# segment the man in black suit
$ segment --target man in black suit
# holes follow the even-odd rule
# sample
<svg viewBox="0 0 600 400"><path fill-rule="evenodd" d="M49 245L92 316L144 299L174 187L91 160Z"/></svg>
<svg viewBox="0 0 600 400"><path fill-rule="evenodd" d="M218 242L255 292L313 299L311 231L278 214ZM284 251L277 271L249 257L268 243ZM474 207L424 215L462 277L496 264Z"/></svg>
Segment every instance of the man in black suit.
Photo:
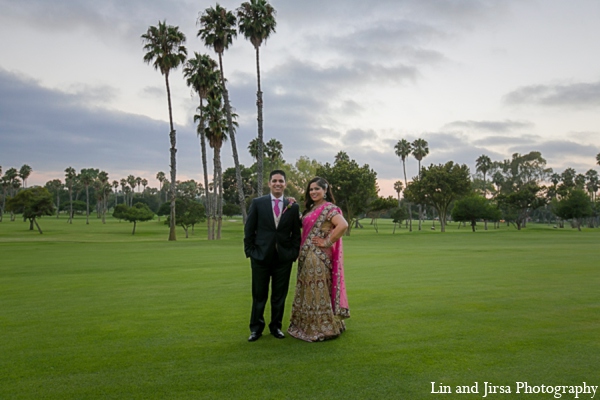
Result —
<svg viewBox="0 0 600 400"><path fill-rule="evenodd" d="M275 170L270 173L269 184L270 194L254 199L251 204L245 226L244 248L246 257L251 258L252 280L252 310L250 322L250 328L251 334L248 340L252 342L258 340L261 336L266 324L263 316L269 295L269 282L272 286L271 301L271 320L269 326L270 333L280 340L286 337L281 330L285 304L293 262L298 258L301 239L301 226L298 204L289 202L283 195L286 185L286 176L283 170Z"/></svg>

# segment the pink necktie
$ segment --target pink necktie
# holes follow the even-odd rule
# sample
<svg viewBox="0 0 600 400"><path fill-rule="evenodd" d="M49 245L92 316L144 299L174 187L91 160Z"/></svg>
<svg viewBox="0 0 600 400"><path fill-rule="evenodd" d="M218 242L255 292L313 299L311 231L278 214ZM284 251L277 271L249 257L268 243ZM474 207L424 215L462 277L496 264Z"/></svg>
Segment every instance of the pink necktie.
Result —
<svg viewBox="0 0 600 400"><path fill-rule="evenodd" d="M279 217L280 213L279 205L280 199L274 199L275 202L274 211L276 217Z"/></svg>

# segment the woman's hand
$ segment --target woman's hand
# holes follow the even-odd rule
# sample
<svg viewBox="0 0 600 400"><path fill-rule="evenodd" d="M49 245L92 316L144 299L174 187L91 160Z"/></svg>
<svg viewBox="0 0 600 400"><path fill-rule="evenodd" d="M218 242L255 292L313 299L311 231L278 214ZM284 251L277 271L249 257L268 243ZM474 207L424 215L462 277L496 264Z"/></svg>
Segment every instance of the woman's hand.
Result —
<svg viewBox="0 0 600 400"><path fill-rule="evenodd" d="M320 238L315 236L315 237L312 238L312 242L315 246L324 248L331 247L332 244L329 238Z"/></svg>

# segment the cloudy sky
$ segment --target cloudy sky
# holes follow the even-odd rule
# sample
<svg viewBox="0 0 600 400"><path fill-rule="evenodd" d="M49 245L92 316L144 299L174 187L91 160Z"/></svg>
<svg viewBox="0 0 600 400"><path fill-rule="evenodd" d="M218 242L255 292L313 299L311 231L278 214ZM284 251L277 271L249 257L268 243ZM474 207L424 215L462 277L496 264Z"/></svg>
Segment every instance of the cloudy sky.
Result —
<svg viewBox="0 0 600 400"><path fill-rule="evenodd" d="M498 161L517 153L539 150L556 173L570 166L582 173L595 166L595 156L600 150L600 2L596 0L305 0L301 1L271 0L277 12L277 31L261 49L261 70L265 109L265 139L276 138L283 144L285 160L293 162L302 155L328 163L342 149L360 164L369 164L378 174L381 195L393 195L392 183L401 178L401 164L392 147L398 140L422 138L429 142L430 153L423 164L456 161L474 168L475 159L483 153ZM198 14L215 2L179 0L0 0L0 165L5 169L28 164L35 170L28 184L44 184L47 180L64 177L64 168L97 168L108 171L112 181L131 174L147 178L154 187L157 171L169 172L168 115L163 75L144 63L141 36L161 19L185 32L188 50L215 55L196 38ZM246 146L256 134L256 83L254 49L241 35L224 55L224 66L233 107L240 117L237 139L242 164L252 164ZM172 73L171 85L178 144L178 179L201 179L202 170L193 117L198 101L185 85L180 69ZM224 167L234 166L229 142L223 149ZM417 162L411 158L406 166L409 178L417 174ZM223 0L221 5L233 11L242 1Z"/></svg>

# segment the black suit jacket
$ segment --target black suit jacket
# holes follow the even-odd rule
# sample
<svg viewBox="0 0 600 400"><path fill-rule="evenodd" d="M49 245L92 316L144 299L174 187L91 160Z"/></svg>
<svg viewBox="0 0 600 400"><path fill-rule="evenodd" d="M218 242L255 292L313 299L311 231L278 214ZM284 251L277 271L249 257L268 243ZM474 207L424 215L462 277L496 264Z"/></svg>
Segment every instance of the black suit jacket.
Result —
<svg viewBox="0 0 600 400"><path fill-rule="evenodd" d="M279 225L276 228L271 196L267 195L253 199L244 229L244 247L245 255L257 261L269 261L277 248L280 263L281 262L295 261L299 254L301 238L301 227L298 204L294 203L287 209L289 202L284 196L283 207L284 212L280 217Z"/></svg>

